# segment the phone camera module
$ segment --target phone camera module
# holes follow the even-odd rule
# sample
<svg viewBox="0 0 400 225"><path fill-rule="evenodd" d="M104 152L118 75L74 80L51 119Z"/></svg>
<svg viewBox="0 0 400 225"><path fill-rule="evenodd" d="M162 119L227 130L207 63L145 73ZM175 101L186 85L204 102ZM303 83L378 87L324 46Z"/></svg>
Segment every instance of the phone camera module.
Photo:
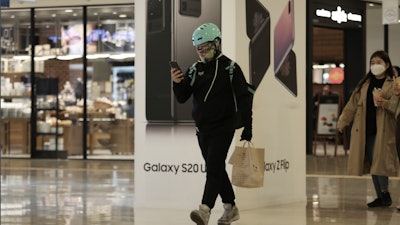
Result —
<svg viewBox="0 0 400 225"><path fill-rule="evenodd" d="M291 4L289 0L288 5L288 14L292 13L291 12Z"/></svg>

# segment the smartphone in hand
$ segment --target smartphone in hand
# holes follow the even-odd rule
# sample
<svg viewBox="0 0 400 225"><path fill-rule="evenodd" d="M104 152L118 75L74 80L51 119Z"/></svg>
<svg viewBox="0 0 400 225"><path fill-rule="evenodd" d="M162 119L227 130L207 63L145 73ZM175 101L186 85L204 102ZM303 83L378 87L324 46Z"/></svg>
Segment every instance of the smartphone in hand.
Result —
<svg viewBox="0 0 400 225"><path fill-rule="evenodd" d="M181 71L182 71L177 62L175 61L170 61L169 63L172 69L173 68L177 69Z"/></svg>

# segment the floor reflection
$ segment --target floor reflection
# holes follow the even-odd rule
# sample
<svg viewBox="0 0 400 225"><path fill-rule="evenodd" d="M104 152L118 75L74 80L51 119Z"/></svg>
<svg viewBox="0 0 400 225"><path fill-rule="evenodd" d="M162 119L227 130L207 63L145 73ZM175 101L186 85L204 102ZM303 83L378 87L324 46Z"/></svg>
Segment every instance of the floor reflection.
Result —
<svg viewBox="0 0 400 225"><path fill-rule="evenodd" d="M51 225L118 225L184 225L193 224L189 217L190 209L185 210L163 209L134 209L134 165L132 161L57 160L1 159L1 225L26 225L30 224ZM330 224L351 225L400 225L400 213L394 207L400 203L400 181L397 177L390 180L390 188L394 205L388 208L366 209L366 203L374 199L374 189L369 176L353 177L345 175L346 157L307 156L307 202L302 202L250 210L240 210L241 218L235 225L285 225L289 224L304 225L326 225ZM223 212L215 210L212 214L209 224L215 224Z"/></svg>
<svg viewBox="0 0 400 225"><path fill-rule="evenodd" d="M134 220L133 211L133 162L112 162L106 161L102 162L64 161L26 160L8 160L2 159L1 188L1 224L40 224L44 225L65 224L79 225L92 224L132 224Z"/></svg>
<svg viewBox="0 0 400 225"><path fill-rule="evenodd" d="M400 182L399 178L390 178L389 190L390 190L393 202L392 207L368 209L365 205L376 198L376 196L370 175L360 176L346 176L347 157L343 156L335 157L307 156L307 217L307 225L323 225L330 224L359 225L363 224L372 225L389 225L400 224L400 212L397 211L396 207L400 202Z"/></svg>

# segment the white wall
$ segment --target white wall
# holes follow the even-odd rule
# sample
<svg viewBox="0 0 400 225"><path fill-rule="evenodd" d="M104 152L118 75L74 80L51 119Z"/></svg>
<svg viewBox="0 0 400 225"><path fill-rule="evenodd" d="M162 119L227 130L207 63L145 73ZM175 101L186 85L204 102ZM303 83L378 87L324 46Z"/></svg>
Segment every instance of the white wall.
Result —
<svg viewBox="0 0 400 225"><path fill-rule="evenodd" d="M271 14L271 47L270 54L271 62L263 80L256 92L254 103L253 144L257 147L262 147L266 149L265 161L268 165L285 166L273 171L269 166L265 173L265 187L253 189L236 188L237 202L241 209L247 209L306 200L305 159L305 66L305 57L306 0L295 0L295 43L293 49L297 56L297 80L298 94L296 98L285 89L274 76L273 57L273 33L275 25L287 1L270 1L261 1ZM145 171L144 167L146 163L158 164L157 163L181 166L186 162L201 167L203 163L192 126L161 126L157 127L147 124L145 116L145 64L146 42L145 38L146 6L144 1L137 1L135 5L136 37L135 110L135 207L181 208L196 207L200 201L205 179L205 174L201 172L188 174L181 171L177 173L151 172ZM222 24L223 52L238 63L247 76L249 68L248 57L249 39L246 34L245 15L245 0L222 0ZM241 130L237 130L235 144L241 144L238 140ZM220 210L220 200L215 209ZM227 169L230 173L231 168L228 164ZM230 154L234 151L231 147Z"/></svg>
<svg viewBox="0 0 400 225"><path fill-rule="evenodd" d="M237 198L241 205L246 204L247 207L277 204L305 200L305 92L305 48L306 39L305 32L305 11L305 1L295 1L295 43L293 50L297 57L297 76L298 96L295 97L287 91L275 77L274 72L274 28L287 1L265 1L261 1L270 13L271 19L271 63L255 95L253 113L253 141L256 147L264 147L266 151L265 162L270 164L286 161L291 166L286 170L279 170L273 171L268 168L265 174L265 188L253 190L249 189L237 188ZM246 34L245 1L237 0L235 6L231 0L225 0L223 6L222 20L223 52L234 60L238 62L245 74L248 75L249 67L249 59L248 55L249 39ZM237 131L237 139L240 135L240 131ZM238 139L235 144L240 145Z"/></svg>
<svg viewBox="0 0 400 225"><path fill-rule="evenodd" d="M367 72L369 69L369 59L372 53L377 50L384 50L384 26L382 23L382 7L373 7L375 8L368 7L366 15L367 24L366 31L366 60ZM400 42L398 41L400 37L400 24L391 24L388 26L389 32L389 55L392 61L392 65L400 65Z"/></svg>

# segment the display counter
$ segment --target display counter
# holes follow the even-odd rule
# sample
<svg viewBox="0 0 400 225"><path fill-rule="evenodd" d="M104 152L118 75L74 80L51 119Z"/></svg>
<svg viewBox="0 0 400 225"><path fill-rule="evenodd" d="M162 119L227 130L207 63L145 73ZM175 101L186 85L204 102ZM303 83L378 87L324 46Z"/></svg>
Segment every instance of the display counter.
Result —
<svg viewBox="0 0 400 225"><path fill-rule="evenodd" d="M134 154L134 119L116 119L113 114L101 112L90 112L87 119L88 123L87 148L89 155L97 154L96 152L100 152L108 151L112 154ZM64 139L65 147L68 151L69 155L73 155L82 154L82 145L83 137L82 139L83 131L83 117L81 113L73 113L75 114L68 113L68 117L66 117L72 121L69 125L63 125L64 133Z"/></svg>
<svg viewBox="0 0 400 225"><path fill-rule="evenodd" d="M90 155L109 154L134 154L134 119L116 119L112 114L104 113L94 112L88 114L88 133L86 137L87 148ZM30 122L30 118L3 118L1 126L1 141L3 144L2 153L5 154L30 154L30 139L31 135ZM68 155L82 155L83 137L83 118L81 114L69 114L68 119L64 117L59 123L60 131L59 143L64 144L58 148L61 150L66 150ZM37 143L49 142L50 138L46 136L42 136L38 139Z"/></svg>
<svg viewBox="0 0 400 225"><path fill-rule="evenodd" d="M7 153L10 154L12 149L21 149L22 154L30 154L30 118L3 118L1 125L2 130L1 131L1 142L3 143L2 150L3 154Z"/></svg>

